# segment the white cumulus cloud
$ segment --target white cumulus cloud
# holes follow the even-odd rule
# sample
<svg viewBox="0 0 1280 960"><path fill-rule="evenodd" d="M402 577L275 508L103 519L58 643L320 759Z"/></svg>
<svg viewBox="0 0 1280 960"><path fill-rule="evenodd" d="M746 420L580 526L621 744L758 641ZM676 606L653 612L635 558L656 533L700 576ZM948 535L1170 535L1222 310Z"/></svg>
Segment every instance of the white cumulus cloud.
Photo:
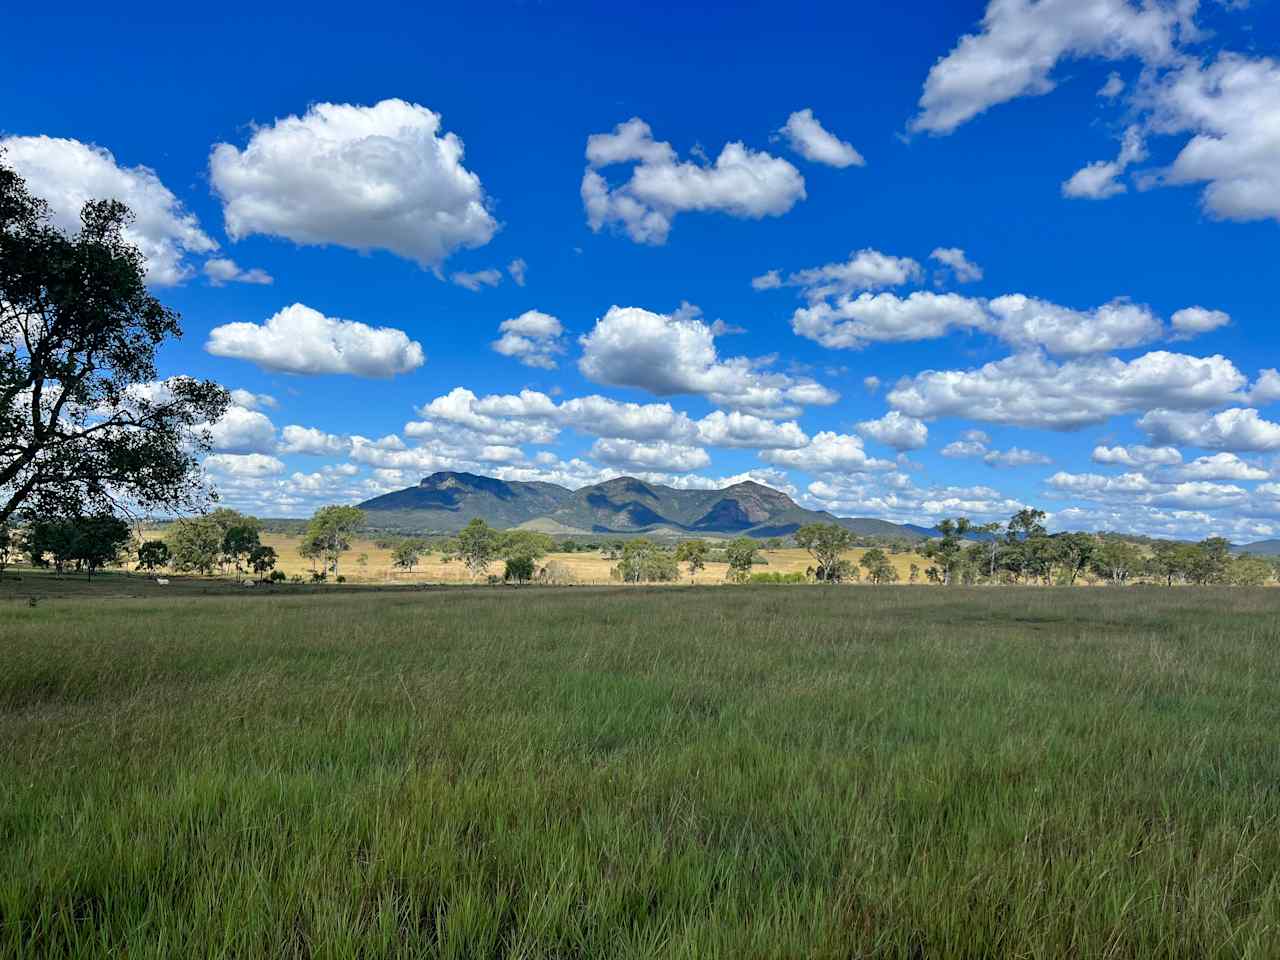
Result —
<svg viewBox="0 0 1280 960"><path fill-rule="evenodd" d="M1237 452L1259 452L1280 450L1280 424L1265 420L1256 409L1235 407L1213 414L1180 411L1160 408L1151 410L1139 419L1137 425L1158 443L1173 443L1204 448Z"/></svg>
<svg viewBox="0 0 1280 960"><path fill-rule="evenodd" d="M204 263L202 270L212 286L222 286L228 283L241 283L257 285L271 285L274 281L270 274L260 268L242 269L231 258L211 258Z"/></svg>
<svg viewBox="0 0 1280 960"><path fill-rule="evenodd" d="M463 142L452 132L442 132L440 115L421 105L389 98L371 106L328 103L313 104L303 116L289 116L255 129L243 150L226 142L215 145L210 158L211 182L222 200L227 234L235 240L254 234L276 235L304 245L337 245L358 250L387 250L426 267L435 267L457 249L480 247L490 240L498 226L487 207L487 199L478 176L463 166Z"/></svg>
<svg viewBox="0 0 1280 960"><path fill-rule="evenodd" d="M1188 26L1197 3L1152 1L1136 6L1128 0L990 0L978 32L965 35L949 54L939 59L929 72L911 129L944 135L991 107L1022 96L1046 94L1054 89L1053 69L1064 59L1090 56L1117 59L1135 56L1152 63L1166 62L1173 59L1180 29Z"/></svg>
<svg viewBox="0 0 1280 960"><path fill-rule="evenodd" d="M90 200L119 200L127 205L135 218L123 234L145 257L148 282L155 285L175 285L189 278L194 272L186 257L190 254L205 254L216 250L219 245L202 230L196 217L188 211L152 170L144 166L122 167L109 150L76 140L43 136L15 137L0 138L0 147L6 163L23 177L31 194L48 202L51 221L64 230L79 231L81 208Z"/></svg>
<svg viewBox="0 0 1280 960"><path fill-rule="evenodd" d="M865 165L865 158L850 144L840 139L825 129L815 116L810 107L790 114L787 122L779 132L785 137L792 150L811 161L839 168Z"/></svg>
<svg viewBox="0 0 1280 960"><path fill-rule="evenodd" d="M956 417L985 422L1063 430L1103 423L1114 415L1165 407L1181 410L1202 410L1236 400L1248 381L1228 359L1222 356L1198 357L1155 350L1127 362L1114 357L1088 357L1057 364L1036 353L1020 354L970 370L926 371L899 381L887 395L891 406L917 418Z"/></svg>
<svg viewBox="0 0 1280 960"><path fill-rule="evenodd" d="M983 268L969 260L963 248L953 247L948 248L938 247L931 252L930 258L939 262L950 269L957 282L962 283L968 283L982 280L984 275Z"/></svg>
<svg viewBox="0 0 1280 960"><path fill-rule="evenodd" d="M390 328L375 328L359 322L328 317L300 302L279 311L262 324L237 322L215 327L210 333L205 349L212 354L251 361L264 369L297 374L347 374L371 378L386 378L414 370L426 362L422 347L401 331Z"/></svg>
<svg viewBox="0 0 1280 960"><path fill-rule="evenodd" d="M894 410L887 413L879 419L863 421L856 426L861 435L878 441L900 451L916 450L925 447L928 439L928 428L923 422Z"/></svg>
<svg viewBox="0 0 1280 960"><path fill-rule="evenodd" d="M637 117L618 125L613 132L589 136L586 153L588 163L580 190L589 225L595 232L612 223L620 225L634 242L660 245L665 243L675 216L683 212L720 212L738 218L756 219L784 214L805 197L804 179L790 162L736 142L727 143L713 163L680 161L670 143L654 141L649 125ZM634 163L629 180L613 187L599 171L606 166Z"/></svg>
<svg viewBox="0 0 1280 960"><path fill-rule="evenodd" d="M550 370L557 368L555 356L564 353L563 328L559 320L552 315L536 310L530 310L518 316L502 322L499 327L500 338L491 344L493 350L502 355L518 359L523 365Z"/></svg>
<svg viewBox="0 0 1280 960"><path fill-rule="evenodd" d="M717 405L746 412L776 416L791 416L806 405L830 405L839 395L815 382L768 371L762 362L740 357L723 359L717 354L712 327L692 316L659 314L639 308L613 306L580 341L583 352L578 368L586 378L601 384L642 389L659 396L690 394L705 396Z"/></svg>

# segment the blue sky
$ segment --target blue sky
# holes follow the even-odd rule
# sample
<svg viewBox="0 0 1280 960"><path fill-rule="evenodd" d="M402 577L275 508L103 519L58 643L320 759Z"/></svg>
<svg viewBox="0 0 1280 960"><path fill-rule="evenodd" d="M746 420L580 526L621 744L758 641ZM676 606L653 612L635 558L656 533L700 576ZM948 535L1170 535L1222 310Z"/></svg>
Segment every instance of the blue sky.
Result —
<svg viewBox="0 0 1280 960"><path fill-rule="evenodd" d="M65 220L84 197L112 193L135 205L157 295L184 314L186 338L162 353L162 374L211 377L239 391L240 407L218 426L208 474L228 502L267 515L305 515L321 503L358 500L451 468L578 486L624 472L679 485L708 485L749 474L834 513L926 522L944 515L1006 516L1021 503L1048 508L1055 526L1255 540L1280 533L1280 387L1274 319L1280 180L1280 6L1276 0L1001 0L900 5L670 5L474 4L444 12L362 6L198 11L135 7L127 24L96 10L10 17L10 27L37 42L11 46L0 110L6 156Z"/></svg>

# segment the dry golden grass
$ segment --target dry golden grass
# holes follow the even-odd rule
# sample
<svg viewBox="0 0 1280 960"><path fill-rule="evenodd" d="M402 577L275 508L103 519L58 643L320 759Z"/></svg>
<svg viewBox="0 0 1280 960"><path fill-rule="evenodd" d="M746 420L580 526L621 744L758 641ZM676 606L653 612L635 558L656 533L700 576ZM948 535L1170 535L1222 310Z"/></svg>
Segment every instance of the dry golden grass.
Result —
<svg viewBox="0 0 1280 960"><path fill-rule="evenodd" d="M378 547L373 539L357 539L340 561L339 572L351 583L466 583L472 581L464 565L456 560L445 564L439 552L423 556L422 561L413 571L398 570L393 565L391 550ZM542 560L542 564L556 562L576 584L607 584L611 582L610 572L617 562L605 559L598 552L584 553L552 553ZM298 554L300 537L291 535L266 533L261 536L262 544L274 547L279 557L277 567L287 575L310 578L312 563ZM761 550L768 564L757 567L756 572L783 573L803 572L815 563L804 549ZM911 565L916 564L922 572L930 562L915 552L890 556L903 582L907 582ZM691 582L707 585L725 582L728 568L725 563L710 563ZM856 564L867 550L855 549L844 555ZM502 573L502 561L497 561L489 571L496 574ZM686 568L682 565L682 583L690 583ZM143 538L163 537L163 533L147 532Z"/></svg>
<svg viewBox="0 0 1280 960"><path fill-rule="evenodd" d="M379 549L372 540L356 540L340 562L339 572L352 582L429 583L455 583L470 582L471 578L461 561L444 563L440 552L426 556L412 572L393 568L391 550ZM574 582L585 584L605 584L611 582L610 572L617 562L605 559L598 552L586 553L552 553L540 563L555 562L563 567ZM278 567L289 575L310 576L311 563L298 554L299 537L267 534L262 537L264 544L272 546L279 556ZM757 572L786 573L803 572L815 562L803 549L761 550L769 565L757 567ZM713 584L725 581L728 569L724 563L710 563L692 581L699 584ZM915 562L923 571L929 561L913 553L890 557L897 568L903 582L907 581L911 564ZM858 548L845 556L856 562L866 551ZM502 564L499 560L490 571L500 575ZM687 572L682 564L683 582L689 583Z"/></svg>

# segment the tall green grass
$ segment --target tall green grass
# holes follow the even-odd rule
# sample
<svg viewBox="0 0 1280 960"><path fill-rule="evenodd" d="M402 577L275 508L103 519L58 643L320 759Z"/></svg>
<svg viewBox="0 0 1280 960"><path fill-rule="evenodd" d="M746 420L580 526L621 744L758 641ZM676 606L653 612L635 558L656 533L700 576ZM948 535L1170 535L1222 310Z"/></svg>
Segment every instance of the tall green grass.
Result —
<svg viewBox="0 0 1280 960"><path fill-rule="evenodd" d="M0 957L164 957L731 957L1271 957L1280 947L1280 592L1239 590L1003 590L752 587L680 590L490 590L57 601L0 604Z"/></svg>

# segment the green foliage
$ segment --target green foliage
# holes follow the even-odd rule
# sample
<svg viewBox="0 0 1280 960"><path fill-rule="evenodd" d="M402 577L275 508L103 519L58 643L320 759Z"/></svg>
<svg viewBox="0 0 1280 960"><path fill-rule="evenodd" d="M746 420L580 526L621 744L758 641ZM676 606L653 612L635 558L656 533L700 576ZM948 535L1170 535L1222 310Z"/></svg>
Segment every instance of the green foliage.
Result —
<svg viewBox="0 0 1280 960"><path fill-rule="evenodd" d="M326 571L337 574L340 555L349 550L355 535L364 527L365 515L358 507L333 505L320 508L314 513L304 536L302 549L308 551L304 556L323 559Z"/></svg>
<svg viewBox="0 0 1280 960"><path fill-rule="evenodd" d="M521 530L511 530L502 534L499 549L500 556L506 560L517 559L527 559L532 563L544 557L554 549L554 542L549 535L535 531Z"/></svg>
<svg viewBox="0 0 1280 960"><path fill-rule="evenodd" d="M770 584L781 585L804 584L808 582L808 578L801 572L786 573L770 572L751 573L749 580L750 584Z"/></svg>
<svg viewBox="0 0 1280 960"><path fill-rule="evenodd" d="M277 569L271 571L267 579L274 583L280 583L285 582L288 578L284 571Z"/></svg>
<svg viewBox="0 0 1280 960"><path fill-rule="evenodd" d="M6 568L14 559L18 548L18 538L10 525L6 522L0 522L0 579L2 579Z"/></svg>
<svg viewBox="0 0 1280 960"><path fill-rule="evenodd" d="M1089 561L1090 567L1098 576L1114 585L1124 585L1141 571L1144 561L1141 551L1132 543L1116 537L1103 536Z"/></svg>
<svg viewBox="0 0 1280 960"><path fill-rule="evenodd" d="M852 548L854 538L851 532L836 524L812 524L801 527L793 536L798 545L808 551L818 564L814 572L815 579L821 582L838 582L847 577L849 569L847 562L841 560L841 555Z"/></svg>
<svg viewBox="0 0 1280 960"><path fill-rule="evenodd" d="M734 582L743 583L749 581L752 565L756 562L759 548L758 542L750 537L738 537L725 546L725 554L728 567L727 578Z"/></svg>
<svg viewBox="0 0 1280 960"><path fill-rule="evenodd" d="M24 546L33 567L43 568L52 566L59 574L63 573L66 566L73 561L76 541L76 532L73 524L65 520L48 519L34 521L27 525Z"/></svg>
<svg viewBox="0 0 1280 960"><path fill-rule="evenodd" d="M530 557L522 554L506 558L503 580L510 583L528 583L535 577L535 561Z"/></svg>
<svg viewBox="0 0 1280 960"><path fill-rule="evenodd" d="M412 571L420 561L422 555L426 547L425 541L414 538L407 538L398 542L393 549L392 558L393 565L397 568Z"/></svg>
<svg viewBox="0 0 1280 960"><path fill-rule="evenodd" d="M139 568L150 572L154 572L167 566L171 560L170 549L164 540L153 539L145 541L139 545L137 553L137 564Z"/></svg>
<svg viewBox="0 0 1280 960"><path fill-rule="evenodd" d="M278 561L277 553L273 547L259 544L250 551L247 558L251 569L261 578L269 572L273 571Z"/></svg>
<svg viewBox="0 0 1280 960"><path fill-rule="evenodd" d="M69 563L86 570L90 578L101 567L118 561L121 552L131 539L131 533L128 523L110 513L91 516L35 521L28 526L26 544L33 565L38 567L52 564L59 574L64 572Z"/></svg>
<svg viewBox="0 0 1280 960"><path fill-rule="evenodd" d="M221 556L224 532L215 520L208 516L177 520L168 532L166 540L170 550L173 569L182 572L192 572L206 575L210 574L218 563Z"/></svg>
<svg viewBox="0 0 1280 960"><path fill-rule="evenodd" d="M205 496L197 455L210 447L208 432L200 426L221 418L229 404L229 393L216 383L177 376L157 385L156 351L181 335L180 318L151 295L146 284L144 256L123 235L132 218L126 206L114 200L90 201L81 212L81 230L71 236L53 224L46 203L30 195L22 178L0 162L0 396L0 523L21 510L30 520L62 516L107 516L125 501L148 510L179 511L203 504Z"/></svg>
<svg viewBox="0 0 1280 960"><path fill-rule="evenodd" d="M897 570L883 550L876 548L872 548L864 553L859 564L866 570L867 578L871 583L876 585L896 582L900 579Z"/></svg>
<svg viewBox="0 0 1280 960"><path fill-rule="evenodd" d="M1225 569L1223 578L1225 582L1236 586L1263 586L1274 576L1275 568L1266 558L1245 555L1231 559Z"/></svg>
<svg viewBox="0 0 1280 960"><path fill-rule="evenodd" d="M474 518L468 524L454 539L449 552L462 559L472 578L485 574L491 564L499 557L503 539L500 534L479 518Z"/></svg>
<svg viewBox="0 0 1280 960"><path fill-rule="evenodd" d="M710 546L705 540L686 540L681 542L676 546L675 557L677 563L686 563L691 580L695 577L700 570L704 569L710 550Z"/></svg>
<svg viewBox="0 0 1280 960"><path fill-rule="evenodd" d="M665 582L675 581L679 575L678 565L673 552L664 549L646 538L638 538L626 542L622 548L620 561L611 572L612 577L626 583Z"/></svg>

